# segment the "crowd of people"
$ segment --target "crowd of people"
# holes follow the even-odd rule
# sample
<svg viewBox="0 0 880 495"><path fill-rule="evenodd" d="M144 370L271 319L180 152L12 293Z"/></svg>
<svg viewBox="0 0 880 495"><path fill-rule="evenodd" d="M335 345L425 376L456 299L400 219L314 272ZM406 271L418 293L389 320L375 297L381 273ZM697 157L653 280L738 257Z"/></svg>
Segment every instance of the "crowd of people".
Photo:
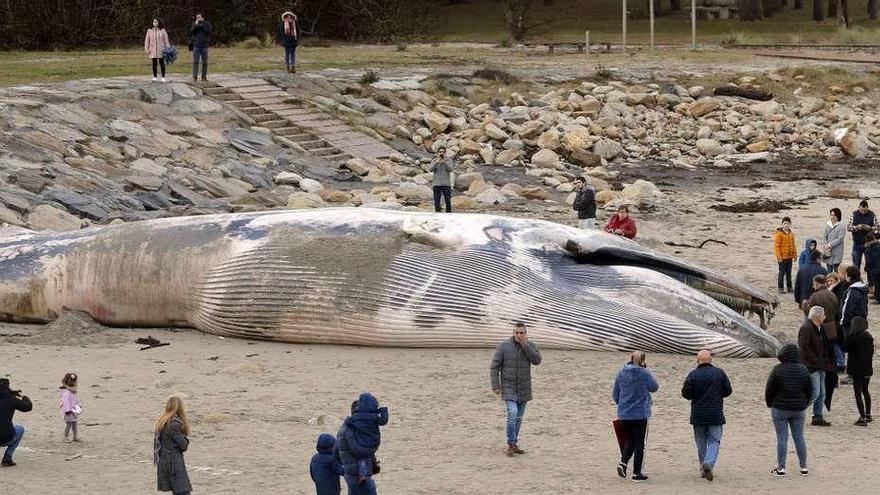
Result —
<svg viewBox="0 0 880 495"><path fill-rule="evenodd" d="M173 63L177 56L177 50L171 42L162 19L154 18L144 37L144 49L152 64L152 82L166 82L166 64ZM198 81L200 75L202 81L207 81L208 71L209 48L213 31L211 23L201 13L197 13L188 33L188 49L192 54L192 81ZM284 49L284 63L287 73L296 73L296 51L299 43L300 35L297 15L289 10L282 14L277 29L276 40Z"/></svg>

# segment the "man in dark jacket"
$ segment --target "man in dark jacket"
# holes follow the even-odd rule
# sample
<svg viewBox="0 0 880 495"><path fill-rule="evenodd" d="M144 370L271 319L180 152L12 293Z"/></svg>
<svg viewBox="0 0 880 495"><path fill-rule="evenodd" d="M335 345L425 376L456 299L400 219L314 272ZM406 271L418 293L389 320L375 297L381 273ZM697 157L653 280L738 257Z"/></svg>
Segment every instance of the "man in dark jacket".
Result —
<svg viewBox="0 0 880 495"><path fill-rule="evenodd" d="M852 234L853 243L852 252L853 265L860 270L864 250L865 238L868 233L878 228L876 215L870 210L867 200L861 201L857 210L853 212L847 228Z"/></svg>
<svg viewBox="0 0 880 495"><path fill-rule="evenodd" d="M815 250L810 253L810 262L804 266L799 266L796 277L794 294L796 303L803 308L804 303L809 299L813 292L813 284L814 278L818 275L826 275L826 270L820 263L822 254L819 250Z"/></svg>
<svg viewBox="0 0 880 495"><path fill-rule="evenodd" d="M830 423L823 419L825 387L825 370L829 358L827 340L823 328L823 324L825 320L825 310L820 306L814 306L809 309L808 319L800 328L798 336L798 344L801 362L806 366L810 373L812 384L813 394L812 398L813 404L812 426L830 426Z"/></svg>
<svg viewBox="0 0 880 495"><path fill-rule="evenodd" d="M771 415L777 436L777 467L770 472L777 476L784 476L787 456L788 433L790 428L803 475L808 474L807 463L807 449L803 434L804 428L805 410L809 405L813 392L812 381L808 369L799 362L799 349L793 344L786 344L778 353L779 364L775 366L768 378L765 389L765 400L767 407L771 408Z"/></svg>
<svg viewBox="0 0 880 495"><path fill-rule="evenodd" d="M514 334L512 338L503 342L498 345L490 366L490 381L492 390L505 402L507 413L507 430L508 456L525 453L518 445L518 439L527 403L532 399L531 376L531 366L540 364L542 360L541 355L534 343L528 340L526 327L524 323L518 321L514 326Z"/></svg>
<svg viewBox="0 0 880 495"><path fill-rule="evenodd" d="M577 177L575 180L575 189L577 193L572 206L578 213L579 227L588 230L592 230L596 228L596 209L595 190L591 187L587 185L584 177Z"/></svg>
<svg viewBox="0 0 880 495"><path fill-rule="evenodd" d="M714 468L718 457L725 419L723 412L723 399L732 394L732 388L729 380L725 372L711 364L712 357L709 350L701 350L697 356L698 367L691 371L685 380L682 390L682 396L691 402L690 422L693 426L696 446L703 477L711 482L714 478Z"/></svg>
<svg viewBox="0 0 880 495"><path fill-rule="evenodd" d="M199 72L199 63L201 60L201 77L202 81L207 81L208 59L208 49L210 42L212 31L212 26L200 13L195 16L195 21L190 30L190 41L192 45L193 59L193 64L192 73L193 81L198 81L197 77Z"/></svg>
<svg viewBox="0 0 880 495"><path fill-rule="evenodd" d="M316 487L316 495L339 495L341 491L340 479L339 478L343 473L343 468L334 454L334 450L336 445L336 439L332 434L326 433L321 433L318 438L316 447L317 453L313 455L310 464L310 475Z"/></svg>
<svg viewBox="0 0 880 495"><path fill-rule="evenodd" d="M825 335L828 349L828 358L825 369L825 394L824 403L827 410L831 410L834 391L839 385L837 373L837 355L838 333L837 329L839 309L839 303L837 297L827 288L826 276L815 276L813 282L814 292L806 303L805 308L820 306L825 310L825 320L823 326L823 331ZM844 359L842 351L840 351L840 360Z"/></svg>
<svg viewBox="0 0 880 495"><path fill-rule="evenodd" d="M14 453L21 441L25 432L24 426L20 425L14 425L12 421L15 411L28 412L32 410L32 403L28 397L21 395L19 391L12 391L10 387L10 383L8 379L4 378L0 380L0 447L6 447L0 466L5 467L11 467L17 465L13 460Z"/></svg>
<svg viewBox="0 0 880 495"><path fill-rule="evenodd" d="M868 288L866 284L861 281L861 271L853 265L846 269L847 282L850 283L843 301L841 305L839 330L842 335L842 340L845 349L847 339L849 332L850 323L853 317L860 316L867 319L868 311Z"/></svg>

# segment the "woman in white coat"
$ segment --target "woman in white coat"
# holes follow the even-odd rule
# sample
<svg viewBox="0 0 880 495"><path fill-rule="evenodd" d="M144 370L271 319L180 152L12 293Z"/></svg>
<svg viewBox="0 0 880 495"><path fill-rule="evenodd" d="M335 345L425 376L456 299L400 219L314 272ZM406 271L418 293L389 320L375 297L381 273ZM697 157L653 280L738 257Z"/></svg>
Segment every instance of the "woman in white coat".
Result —
<svg viewBox="0 0 880 495"><path fill-rule="evenodd" d="M830 210L830 219L826 224L824 228L823 238L823 256L828 272L836 272L843 259L844 251L844 243L847 230L845 225L841 222L842 213L839 208L834 208Z"/></svg>

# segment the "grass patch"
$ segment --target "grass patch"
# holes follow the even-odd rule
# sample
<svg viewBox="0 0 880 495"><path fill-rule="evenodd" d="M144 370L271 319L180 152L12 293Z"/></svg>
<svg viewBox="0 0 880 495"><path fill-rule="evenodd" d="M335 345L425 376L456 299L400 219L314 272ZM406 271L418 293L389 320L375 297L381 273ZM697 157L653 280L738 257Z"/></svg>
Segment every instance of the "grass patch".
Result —
<svg viewBox="0 0 880 495"><path fill-rule="evenodd" d="M379 81L379 77L374 70L370 69L363 74L360 79L360 83L366 85L372 84Z"/></svg>
<svg viewBox="0 0 880 495"><path fill-rule="evenodd" d="M508 72L500 69L488 68L483 68L475 71L474 70L473 77L495 82L505 85L511 85L520 82L519 78Z"/></svg>
<svg viewBox="0 0 880 495"><path fill-rule="evenodd" d="M850 29L839 28L837 34L839 43L849 45L880 44L880 28L871 29L863 26L856 26Z"/></svg>

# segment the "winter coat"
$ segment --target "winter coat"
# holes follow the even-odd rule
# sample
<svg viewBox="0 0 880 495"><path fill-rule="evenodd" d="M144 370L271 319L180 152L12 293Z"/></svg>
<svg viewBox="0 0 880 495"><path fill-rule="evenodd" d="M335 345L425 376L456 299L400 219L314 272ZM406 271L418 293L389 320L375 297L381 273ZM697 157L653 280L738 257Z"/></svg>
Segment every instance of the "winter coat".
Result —
<svg viewBox="0 0 880 495"><path fill-rule="evenodd" d="M805 266L811 262L811 253L813 249L811 249L811 244L818 248L818 244L816 240L812 238L808 238L805 242L805 246L803 252L802 250L798 258L798 267Z"/></svg>
<svg viewBox="0 0 880 495"><path fill-rule="evenodd" d="M310 474L311 478L315 484L317 495L340 495L341 491L340 477L343 473L343 468L334 454L336 443L336 439L332 434L326 433L322 433L318 438L316 447L317 453L313 455L310 464Z"/></svg>
<svg viewBox="0 0 880 495"><path fill-rule="evenodd" d="M732 394L732 388L729 380L725 372L719 368L713 366L709 363L702 363L688 374L682 389L682 396L691 402L690 424L695 425L722 425L726 423L723 411L723 399Z"/></svg>
<svg viewBox="0 0 880 495"><path fill-rule="evenodd" d="M18 397L12 394L9 388L4 384L0 384L0 445L4 445L12 441L15 436L15 432L13 422L13 417L16 411L24 412L28 412L32 410L32 403L27 396L22 396Z"/></svg>
<svg viewBox="0 0 880 495"><path fill-rule="evenodd" d="M290 47L294 47L298 45L298 37L299 35L297 23L298 20L296 15L291 12L284 12L281 16L281 20L278 25L278 40L281 45ZM293 16L292 28L290 33L285 33L285 24L284 17L288 15Z"/></svg>
<svg viewBox="0 0 880 495"><path fill-rule="evenodd" d="M68 422L73 422L77 421L82 408L79 403L78 396L75 390L65 387L60 390L60 413L63 419Z"/></svg>
<svg viewBox="0 0 880 495"><path fill-rule="evenodd" d="M371 454L375 454L375 449L371 450L360 444L359 439L360 434L354 430L350 418L346 418L342 425L338 431L336 445L334 449L334 457L343 475L352 476L359 476L359 471L358 460L368 459L375 469L376 458ZM358 400L358 407L353 414L357 414L357 410L361 408L361 400ZM373 398L377 407L378 402Z"/></svg>
<svg viewBox="0 0 880 495"><path fill-rule="evenodd" d="M873 373L872 361L875 350L873 337L867 330L867 322L862 318L854 318L851 325L851 333L847 342L847 346L848 354L846 370L847 374L853 377L870 377Z"/></svg>
<svg viewBox="0 0 880 495"><path fill-rule="evenodd" d="M659 389L659 384L653 375L647 368L628 362L618 373L615 380L613 390L613 398L617 408L618 420L644 420L650 418L652 400L650 395Z"/></svg>
<svg viewBox="0 0 880 495"><path fill-rule="evenodd" d="M163 58L163 50L171 46L166 30L157 28L151 28L147 30L145 37L144 47L149 59L158 59Z"/></svg>
<svg viewBox="0 0 880 495"><path fill-rule="evenodd" d="M814 291L813 286L813 280L816 275L826 275L827 273L825 268L817 262L812 262L805 265L801 265L798 269L795 280L794 294L795 300L799 306L803 302L808 300Z"/></svg>
<svg viewBox="0 0 880 495"><path fill-rule="evenodd" d="M848 288L841 307L840 314L840 323L839 327L840 331L843 335L843 341L847 338L851 320L856 316L860 316L867 319L868 309L868 286L864 283L859 281L852 284Z"/></svg>
<svg viewBox="0 0 880 495"><path fill-rule="evenodd" d="M841 264L843 260L846 228L842 222L838 222L833 225L830 220L825 226L822 240L823 244L822 249L826 245L830 246L830 251L823 252L823 259L826 264L835 265Z"/></svg>
<svg viewBox="0 0 880 495"><path fill-rule="evenodd" d="M807 309L816 306L821 306L825 311L826 318L822 327L828 340L838 340L838 332L837 328L839 315L840 306L839 301L835 295L824 287L817 291L810 296L806 305Z"/></svg>
<svg viewBox="0 0 880 495"><path fill-rule="evenodd" d="M492 390L501 390L503 400L511 400L521 402L529 402L532 398L531 373L531 366L540 364L542 360L540 352L532 341L528 341L525 347L521 346L513 337L500 343L497 347L490 366L490 381Z"/></svg>
<svg viewBox="0 0 880 495"><path fill-rule="evenodd" d="M795 236L792 230L785 232L782 228L778 228L774 234L774 252L778 262L796 259L797 253L795 243Z"/></svg>
<svg viewBox="0 0 880 495"><path fill-rule="evenodd" d="M157 487L158 491L178 493L187 493L193 491L187 472L183 453L187 450L189 443L187 436L183 432L183 426L180 418L174 417L166 425L162 432L156 435L154 442L155 456L154 462L157 468Z"/></svg>
<svg viewBox="0 0 880 495"><path fill-rule="evenodd" d="M212 32L212 27L209 21L204 20L200 23L194 23L190 31L190 35L191 41L194 47L198 47L200 48L209 46Z"/></svg>
<svg viewBox="0 0 880 495"><path fill-rule="evenodd" d="M865 248L864 255L865 253L865 270L867 275L867 279L870 284L880 276L880 241L875 240L864 244Z"/></svg>
<svg viewBox="0 0 880 495"><path fill-rule="evenodd" d="M579 191L578 191L572 206L578 213L578 219L587 219L596 217L596 209L595 190L591 187L586 185Z"/></svg>
<svg viewBox="0 0 880 495"><path fill-rule="evenodd" d="M866 225L876 229L877 225L877 220L873 211L869 210L863 214L856 210L852 215L847 228L848 231L852 232L853 244L853 248L861 247L864 245L866 235L871 231L867 230L855 230L854 227L860 225Z"/></svg>
<svg viewBox="0 0 880 495"><path fill-rule="evenodd" d="M369 458L375 454L381 443L380 427L388 424L389 416L387 407L379 407L378 401L372 394L363 393L359 398L355 411L344 421L350 435L347 439L351 451L356 458Z"/></svg>
<svg viewBox="0 0 880 495"><path fill-rule="evenodd" d="M842 308L849 285L846 281L840 281L834 286L830 289L837 298L840 306L839 308L838 315L839 318ZM841 329L838 323L838 331Z"/></svg>
<svg viewBox="0 0 880 495"><path fill-rule="evenodd" d="M432 186L452 186L451 177L451 173L454 168L454 164L451 159L442 159L432 163L430 170L433 174L433 179Z"/></svg>
<svg viewBox="0 0 880 495"><path fill-rule="evenodd" d="M810 374L807 368L799 362L799 354L798 347L793 344L786 344L779 352L777 356L781 363L774 367L769 376L765 388L765 400L767 407L777 409L791 411L803 411L809 406L812 396L812 382Z"/></svg>
<svg viewBox="0 0 880 495"><path fill-rule="evenodd" d="M827 338L823 330L817 327L812 320L808 320L799 328L798 339L798 345L801 363L805 365L811 373L825 370L829 359Z"/></svg>
<svg viewBox="0 0 880 495"><path fill-rule="evenodd" d="M623 236L631 239L635 237L637 232L636 224L631 216L627 216L627 219L622 219L615 213L609 220L605 227L605 232L614 234L614 230L620 229L623 233Z"/></svg>

